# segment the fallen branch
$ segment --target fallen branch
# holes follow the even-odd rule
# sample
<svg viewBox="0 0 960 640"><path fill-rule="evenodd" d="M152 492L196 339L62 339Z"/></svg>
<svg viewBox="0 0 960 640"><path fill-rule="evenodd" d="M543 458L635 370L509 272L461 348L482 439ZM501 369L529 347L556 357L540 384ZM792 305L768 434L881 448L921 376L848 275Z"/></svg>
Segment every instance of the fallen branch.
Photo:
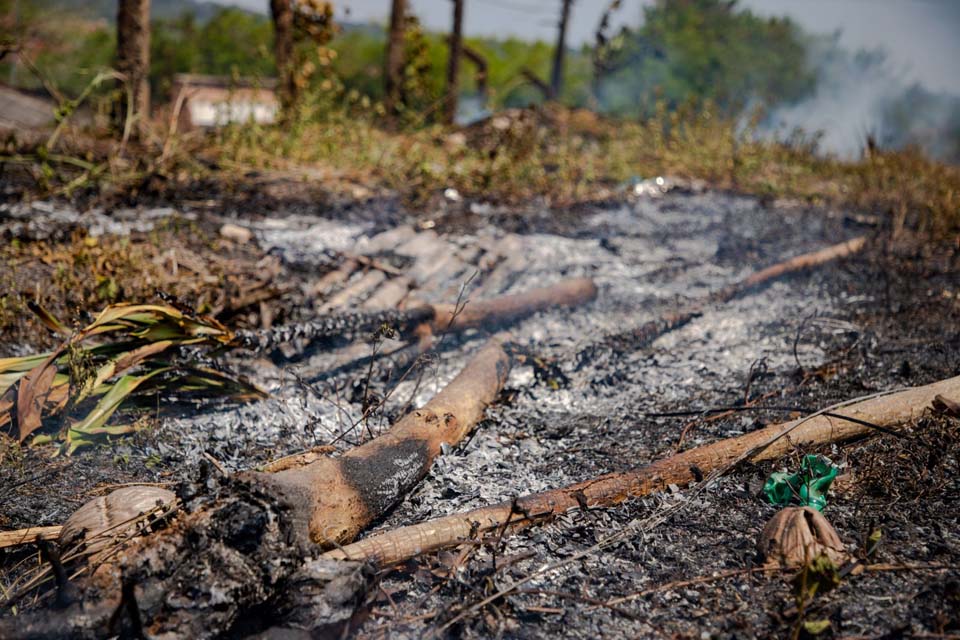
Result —
<svg viewBox="0 0 960 640"><path fill-rule="evenodd" d="M274 473L250 472L239 474L242 480L255 484L261 484L270 491L288 494L296 511L306 518L310 540L327 547L350 541L371 522L382 515L424 476L444 445L454 445L461 441L479 420L485 407L494 399L504 383L510 366L508 357L502 347L503 338L493 338L452 382L423 407L406 416L377 438L352 449L338 458L325 457L309 461L316 456L303 457L304 464L299 465L296 457L285 459L283 469Z"/></svg>
<svg viewBox="0 0 960 640"><path fill-rule="evenodd" d="M237 344L245 348L260 351L268 351L283 343L298 339L310 341L348 336L353 337L371 333L386 323L404 335L412 335L426 325L435 334L462 331L476 327L493 328L552 307L576 306L592 300L597 292L595 284L588 278L574 278L519 294L508 295L458 306L451 304L421 305L405 310L387 310L375 312L355 312L344 314L333 314L311 322L281 326L267 331L237 331Z"/></svg>
<svg viewBox="0 0 960 640"><path fill-rule="evenodd" d="M704 313L705 308L712 304L725 303L789 275L813 269L838 259L848 257L862 250L866 244L865 237L859 237L816 251L800 255L753 273L739 281L692 302L632 329L605 336L599 341L583 348L575 357L575 362L580 366L604 350L614 351L621 350L627 345L632 351L647 346L660 336L683 326Z"/></svg>
<svg viewBox="0 0 960 640"><path fill-rule="evenodd" d="M388 531L326 553L327 558L372 560L382 565L390 565L422 553L454 545L487 532L519 529L547 520L570 510L613 506L629 498L644 496L664 490L672 484L687 485L744 459L754 462L776 459L795 449L840 442L870 433L873 425L889 428L907 423L921 414L938 394L960 399L960 376L947 380L855 402L845 408L844 415L857 422L836 416L817 415L771 426L748 434L695 448L629 471L608 474L563 488L533 494L507 502Z"/></svg>
<svg viewBox="0 0 960 640"><path fill-rule="evenodd" d="M434 316L430 324L433 333L457 332L472 328L485 327L513 321L545 309L555 307L574 306L588 302L594 299L597 293L596 285L590 278L574 278L561 281L556 284L523 292L475 302L468 301L464 305L446 304L433 305Z"/></svg>
<svg viewBox="0 0 960 640"><path fill-rule="evenodd" d="M45 527L30 527L23 529L0 532L0 549L17 546L30 543L34 543L39 540L52 540L58 538L61 530L61 526L47 526Z"/></svg>
<svg viewBox="0 0 960 640"><path fill-rule="evenodd" d="M712 300L718 302L726 302L745 294L759 286L765 285L785 276L815 268L836 260L848 257L861 251L866 246L866 238L861 236L820 250L800 255L758 271L723 289L711 296Z"/></svg>

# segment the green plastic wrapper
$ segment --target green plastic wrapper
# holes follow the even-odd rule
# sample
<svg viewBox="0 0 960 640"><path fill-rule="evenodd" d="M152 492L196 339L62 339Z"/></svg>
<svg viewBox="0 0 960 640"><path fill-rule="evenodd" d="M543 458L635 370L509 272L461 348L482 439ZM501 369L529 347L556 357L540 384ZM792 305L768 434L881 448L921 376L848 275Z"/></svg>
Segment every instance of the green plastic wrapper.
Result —
<svg viewBox="0 0 960 640"><path fill-rule="evenodd" d="M821 511L826 504L826 495L831 484L838 474L838 468L832 464L830 460L822 456L814 455L807 455L802 459L800 472L793 474L777 472L771 474L764 485L764 493L771 504L786 506L793 505L808 506Z"/></svg>

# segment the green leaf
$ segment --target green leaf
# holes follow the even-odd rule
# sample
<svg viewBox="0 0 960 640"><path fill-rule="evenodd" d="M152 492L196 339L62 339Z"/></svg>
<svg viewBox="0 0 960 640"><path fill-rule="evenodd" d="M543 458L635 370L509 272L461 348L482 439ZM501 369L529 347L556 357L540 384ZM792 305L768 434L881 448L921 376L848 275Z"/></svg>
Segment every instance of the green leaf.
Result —
<svg viewBox="0 0 960 640"><path fill-rule="evenodd" d="M29 356L5 358L0 358L0 373L11 372L27 372L43 362L50 355L50 351L42 353Z"/></svg>
<svg viewBox="0 0 960 640"><path fill-rule="evenodd" d="M43 324L56 333L58 333L65 337L69 336L71 333L70 329L56 318L52 313L35 301L29 300L27 303L28 308L35 314L36 314Z"/></svg>
<svg viewBox="0 0 960 640"><path fill-rule="evenodd" d="M82 420L71 427L69 431L80 433L100 433L99 429L103 427L107 421L119 407L121 403L143 383L161 373L172 370L168 366L154 370L145 375L138 376L134 375L123 375L100 400L92 411Z"/></svg>
<svg viewBox="0 0 960 640"><path fill-rule="evenodd" d="M821 634L830 629L831 623L829 619L824 619L820 620L808 620L803 622L803 629L807 634L816 636Z"/></svg>

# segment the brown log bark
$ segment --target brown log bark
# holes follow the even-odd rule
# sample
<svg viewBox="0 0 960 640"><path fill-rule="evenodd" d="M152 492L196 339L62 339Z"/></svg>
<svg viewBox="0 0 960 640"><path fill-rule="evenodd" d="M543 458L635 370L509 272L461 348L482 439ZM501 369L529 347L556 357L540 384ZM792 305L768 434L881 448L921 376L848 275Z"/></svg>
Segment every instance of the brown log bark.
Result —
<svg viewBox="0 0 960 640"><path fill-rule="evenodd" d="M282 108L286 111L295 102L297 91L294 76L293 62L294 44L294 13L291 4L291 0L270 0L271 15L274 29L274 49L275 63L279 79L278 88L279 97Z"/></svg>
<svg viewBox="0 0 960 640"><path fill-rule="evenodd" d="M128 114L134 118L137 124L132 130L135 132L141 130L145 119L149 117L150 106L149 83L150 53L150 0L119 0L117 7L117 38L116 69L125 76L128 89L124 102L129 99L132 105L124 104L119 115L125 118Z"/></svg>
<svg viewBox="0 0 960 640"><path fill-rule="evenodd" d="M453 445L461 441L479 420L486 406L491 403L504 384L510 366L509 359L502 347L502 338L493 338L452 382L423 407L394 424L387 432L337 458L322 458L300 467L288 460L289 468L273 473L250 472L241 474L241 479L254 485L263 485L268 492L277 487L284 494L292 496L293 511L313 542L325 547L348 542L391 507L425 475L444 445Z"/></svg>
<svg viewBox="0 0 960 640"><path fill-rule="evenodd" d="M324 557L334 559L373 560L383 565L390 565L422 553L457 544L486 532L517 529L541 522L573 509L615 506L628 498L644 496L667 489L672 484L683 486L742 459L754 462L777 459L794 450L849 440L870 433L871 427L837 417L821 415L811 418L772 425L758 431L695 448L626 472L612 473L562 488L529 495L519 499L382 533L326 553ZM960 400L960 376L932 384L861 401L842 409L843 416L891 429L907 423L920 416L938 394Z"/></svg>
<svg viewBox="0 0 960 640"><path fill-rule="evenodd" d="M446 94L444 108L444 123L453 124L456 116L459 93L460 60L462 55L462 29L464 6L464 0L453 0L453 20L448 57Z"/></svg>
<svg viewBox="0 0 960 640"><path fill-rule="evenodd" d="M588 302L596 297L597 287L590 278L574 278L561 281L553 285L529 290L522 293L506 295L495 298L473 302L469 301L458 311L456 305L448 304L433 305L435 312L431 327L435 334L506 323L551 307L574 306Z"/></svg>

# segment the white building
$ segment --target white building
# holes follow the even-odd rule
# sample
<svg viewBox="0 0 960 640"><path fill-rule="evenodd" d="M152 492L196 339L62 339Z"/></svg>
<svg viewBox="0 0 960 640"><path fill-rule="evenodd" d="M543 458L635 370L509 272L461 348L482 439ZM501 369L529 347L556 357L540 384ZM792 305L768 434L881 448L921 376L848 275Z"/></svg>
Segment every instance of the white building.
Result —
<svg viewBox="0 0 960 640"><path fill-rule="evenodd" d="M274 90L276 82L272 79L253 81L245 79L235 80L225 77L184 74L178 74L174 79L173 92L173 108L178 111L178 129L183 130L217 127L232 123L248 123L269 124L275 122L279 108L279 103Z"/></svg>

